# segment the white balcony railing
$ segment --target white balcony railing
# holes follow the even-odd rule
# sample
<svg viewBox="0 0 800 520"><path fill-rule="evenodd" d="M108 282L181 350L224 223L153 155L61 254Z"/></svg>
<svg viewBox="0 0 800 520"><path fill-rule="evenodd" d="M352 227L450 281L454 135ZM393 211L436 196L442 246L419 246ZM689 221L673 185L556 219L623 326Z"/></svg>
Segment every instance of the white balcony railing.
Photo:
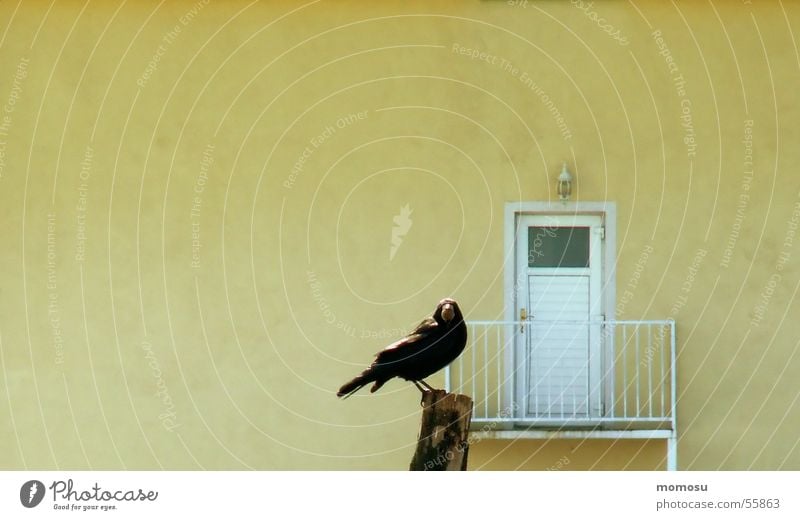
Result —
<svg viewBox="0 0 800 520"><path fill-rule="evenodd" d="M466 350L445 372L447 390L471 395L475 403L472 422L474 429L507 430L511 429L608 430L659 430L675 437L676 372L675 367L675 324L673 320L623 321L564 321L547 321L499 322L468 321L469 339Z"/></svg>

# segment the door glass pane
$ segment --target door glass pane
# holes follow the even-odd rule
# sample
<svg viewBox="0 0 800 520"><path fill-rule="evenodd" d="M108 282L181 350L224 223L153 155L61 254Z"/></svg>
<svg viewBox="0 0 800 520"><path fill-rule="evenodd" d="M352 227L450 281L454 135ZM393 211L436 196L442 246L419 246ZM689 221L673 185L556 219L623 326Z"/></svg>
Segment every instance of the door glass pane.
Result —
<svg viewBox="0 0 800 520"><path fill-rule="evenodd" d="M546 227L530 226L528 230L528 266L547 268L560 267L585 268L589 267L590 257L589 253L590 243L590 227Z"/></svg>

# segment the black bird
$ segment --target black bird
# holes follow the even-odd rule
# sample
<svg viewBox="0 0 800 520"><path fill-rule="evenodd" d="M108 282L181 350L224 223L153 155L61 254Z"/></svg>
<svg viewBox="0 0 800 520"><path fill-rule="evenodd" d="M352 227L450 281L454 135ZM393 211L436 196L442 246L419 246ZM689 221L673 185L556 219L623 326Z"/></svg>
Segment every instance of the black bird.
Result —
<svg viewBox="0 0 800 520"><path fill-rule="evenodd" d="M341 387L337 393L339 397L348 397L367 384L374 382L369 392L375 392L391 378L398 377L414 383L421 392L434 389L423 380L448 365L460 355L465 347L467 339L467 330L462 314L456 301L448 297L439 302L433 315L424 320L408 335L377 353L375 361L361 374Z"/></svg>

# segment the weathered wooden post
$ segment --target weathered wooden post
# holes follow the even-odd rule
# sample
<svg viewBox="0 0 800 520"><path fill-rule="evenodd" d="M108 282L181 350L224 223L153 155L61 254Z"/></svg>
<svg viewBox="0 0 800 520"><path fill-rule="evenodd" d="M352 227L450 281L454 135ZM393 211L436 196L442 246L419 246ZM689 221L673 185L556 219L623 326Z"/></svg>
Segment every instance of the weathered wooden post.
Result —
<svg viewBox="0 0 800 520"><path fill-rule="evenodd" d="M410 471L466 470L469 444L468 437L473 405L472 399L465 395L448 393L443 390L435 390L425 393L422 402L423 410L417 448L410 465Z"/></svg>

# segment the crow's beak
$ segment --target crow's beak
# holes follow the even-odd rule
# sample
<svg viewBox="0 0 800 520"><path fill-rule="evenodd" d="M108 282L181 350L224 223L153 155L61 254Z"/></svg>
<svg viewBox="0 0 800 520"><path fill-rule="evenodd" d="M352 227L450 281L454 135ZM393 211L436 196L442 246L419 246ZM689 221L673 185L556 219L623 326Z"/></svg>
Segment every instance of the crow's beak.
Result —
<svg viewBox="0 0 800 520"><path fill-rule="evenodd" d="M449 323L454 317L455 313L454 309L452 304L448 303L443 306L442 313L442 317L444 321Z"/></svg>

